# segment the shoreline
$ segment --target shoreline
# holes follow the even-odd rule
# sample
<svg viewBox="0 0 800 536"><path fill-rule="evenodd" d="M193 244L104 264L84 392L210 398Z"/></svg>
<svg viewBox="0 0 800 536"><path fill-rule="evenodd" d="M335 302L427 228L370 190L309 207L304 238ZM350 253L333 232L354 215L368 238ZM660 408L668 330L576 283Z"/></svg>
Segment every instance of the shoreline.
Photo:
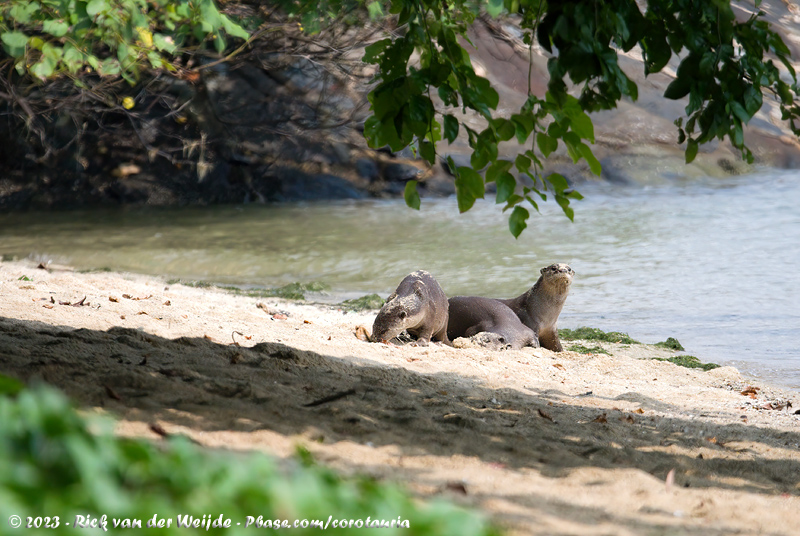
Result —
<svg viewBox="0 0 800 536"><path fill-rule="evenodd" d="M358 473L398 481L422 498L442 496L485 512L511 534L792 534L800 524L800 414L800 392L774 387L726 366L706 372L651 359L676 354L655 346L584 342L586 346L600 346L612 354L553 353L541 348L496 352L476 348L396 347L359 341L353 333L358 324L370 328L376 312L344 313L334 307L234 295L212 288L195 288L134 274L39 269L29 262L1 262L0 273L0 372L28 381L39 379L61 388L82 407L116 414L118 434L159 439L151 425L188 436L206 447L262 451L281 457L291 456L298 444L307 448L317 460L345 474Z"/></svg>

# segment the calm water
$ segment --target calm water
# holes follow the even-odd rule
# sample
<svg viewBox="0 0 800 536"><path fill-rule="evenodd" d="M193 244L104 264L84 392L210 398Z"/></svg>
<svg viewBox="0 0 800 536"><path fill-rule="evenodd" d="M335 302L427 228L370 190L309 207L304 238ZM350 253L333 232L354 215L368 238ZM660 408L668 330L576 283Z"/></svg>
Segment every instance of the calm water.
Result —
<svg viewBox="0 0 800 536"><path fill-rule="evenodd" d="M552 262L569 262L578 274L561 319L561 327L590 326L623 331L644 342L656 342L672 335L701 360L732 364L749 373L789 387L800 388L800 173L767 172L755 175L649 187L584 187L585 201L576 204L576 222L571 224L553 204L545 204L518 241L511 237L499 208L489 202L478 203L468 214L458 215L454 200L424 201L421 212L413 212L397 200L324 205L262 206L0 215L0 253L70 264L79 268L103 268L250 286L275 286L295 281L324 281L334 289L328 296L312 296L319 301L335 301L374 292L387 296L407 272L422 268L434 273L448 295L467 294L506 297L523 293L538 277L538 269Z"/></svg>

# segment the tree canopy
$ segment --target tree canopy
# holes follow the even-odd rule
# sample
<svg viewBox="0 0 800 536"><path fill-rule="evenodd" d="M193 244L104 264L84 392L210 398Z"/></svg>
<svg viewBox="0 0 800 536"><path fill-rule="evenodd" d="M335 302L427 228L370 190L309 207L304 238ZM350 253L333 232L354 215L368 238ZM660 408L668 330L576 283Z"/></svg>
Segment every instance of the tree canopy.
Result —
<svg viewBox="0 0 800 536"><path fill-rule="evenodd" d="M528 209L551 196L571 220L570 200L582 198L558 172L544 176L541 163L562 144L575 163L583 158L593 172L599 175L601 166L589 147L595 140L590 112L614 108L621 99L638 99L638 87L620 67L618 55L639 46L646 75L663 71L673 57L680 59L676 77L663 94L666 99L689 98L685 117L675 121L679 143L686 143L686 163L694 159L701 144L726 137L748 162L754 159L744 140L743 128L762 106L764 95L777 101L783 118L796 135L800 109L795 102L798 86L788 47L763 17L758 0L748 17L737 17L729 0L650 0L641 6L634 0L581 0L550 2L542 0L332 0L282 0L268 5L281 9L311 34L343 12L362 13L391 23L391 30L367 46L363 60L378 68L369 97L372 114L363 126L366 139L373 148L388 146L395 152L414 143L420 156L433 165L443 142L465 134L472 152L469 166L457 166L451 158L447 162L455 175L459 211L469 210L484 195L486 183L496 183L496 201L510 211L509 226L514 237L522 233L530 214ZM11 0L0 7L0 35L5 63L12 64L18 76L42 80L62 75L80 81L79 73L91 68L103 76L121 76L134 83L142 68L171 70L175 59L187 47L209 46L220 53L233 51L225 36L247 40L266 39L257 22L223 14L211 0L88 0ZM489 80L477 74L468 52L468 28L477 16L510 17L519 27L531 55L536 44L549 54L547 94L535 95L529 87L526 103L509 114L500 114L499 96ZM498 145L514 139L525 149L512 159L505 157ZM408 182L404 194L408 206L419 208L420 200L414 180ZM460 118L465 111L482 117L484 127L477 131ZM524 184L517 179L522 175L531 180Z"/></svg>

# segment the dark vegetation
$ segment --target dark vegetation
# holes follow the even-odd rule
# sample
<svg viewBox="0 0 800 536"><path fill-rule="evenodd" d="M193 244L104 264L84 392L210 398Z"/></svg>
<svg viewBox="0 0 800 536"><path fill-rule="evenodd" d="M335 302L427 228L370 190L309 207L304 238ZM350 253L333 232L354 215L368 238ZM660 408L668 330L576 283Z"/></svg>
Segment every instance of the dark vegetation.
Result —
<svg viewBox="0 0 800 536"><path fill-rule="evenodd" d="M688 355L681 355L668 358L654 358L657 360L666 361L688 368L699 368L706 371L721 367L720 365L713 363L703 363L696 357Z"/></svg>
<svg viewBox="0 0 800 536"><path fill-rule="evenodd" d="M616 332L605 332L597 328L584 327L580 327L573 330L564 328L558 330L560 338L566 340L594 340L606 342L625 344L640 344L639 342L629 337L626 333Z"/></svg>
<svg viewBox="0 0 800 536"><path fill-rule="evenodd" d="M624 333L618 332L605 332L597 328L581 327L574 329L559 328L559 337L563 340L599 341L622 344L642 344ZM678 355L667 358L652 358L661 361L667 361L688 368L699 368L707 371L721 366L714 363L703 363L696 357L688 355ZM587 354L593 354L600 353L609 354L609 352L597 345L589 347L581 344L572 344L566 350ZM653 345L675 351L684 351L684 348L677 339L670 337L665 341L656 343Z"/></svg>
<svg viewBox="0 0 800 536"><path fill-rule="evenodd" d="M367 295L361 297L343 301L339 305L346 310L357 311L379 309L384 305L385 300L375 293Z"/></svg>
<svg viewBox="0 0 800 536"><path fill-rule="evenodd" d="M655 343L655 346L661 347L677 351L684 351L685 349L678 340L672 337L668 337L666 341Z"/></svg>
<svg viewBox="0 0 800 536"><path fill-rule="evenodd" d="M275 297L293 300L302 300L306 299L306 293L320 293L330 290L330 286L321 282L312 282L306 283L296 282L290 283L280 287L270 288L249 288L245 289L240 287L228 285L219 285L206 281L186 281L178 279L167 280L167 284L181 284L185 286L199 288L207 288L216 287L230 292L234 294L258 298Z"/></svg>
<svg viewBox="0 0 800 536"><path fill-rule="evenodd" d="M566 348L569 351L585 354L601 354L612 355L608 351L597 345L589 347L582 345L578 344L574 344Z"/></svg>

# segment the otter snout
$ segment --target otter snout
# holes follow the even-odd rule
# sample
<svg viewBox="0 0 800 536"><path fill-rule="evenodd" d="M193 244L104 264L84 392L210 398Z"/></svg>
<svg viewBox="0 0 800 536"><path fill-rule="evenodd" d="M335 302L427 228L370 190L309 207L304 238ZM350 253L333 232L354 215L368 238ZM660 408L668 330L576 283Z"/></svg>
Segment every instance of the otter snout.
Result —
<svg viewBox="0 0 800 536"><path fill-rule="evenodd" d="M571 284L573 278L576 272L566 263L555 263L541 269L540 272L544 278L555 281L557 280L561 283L567 285Z"/></svg>
<svg viewBox="0 0 800 536"><path fill-rule="evenodd" d="M389 340L399 335L402 331L415 326L417 322L415 316L419 308L418 300L413 299L413 294L412 297L396 297L385 304L376 317L373 327L373 337L376 341Z"/></svg>

